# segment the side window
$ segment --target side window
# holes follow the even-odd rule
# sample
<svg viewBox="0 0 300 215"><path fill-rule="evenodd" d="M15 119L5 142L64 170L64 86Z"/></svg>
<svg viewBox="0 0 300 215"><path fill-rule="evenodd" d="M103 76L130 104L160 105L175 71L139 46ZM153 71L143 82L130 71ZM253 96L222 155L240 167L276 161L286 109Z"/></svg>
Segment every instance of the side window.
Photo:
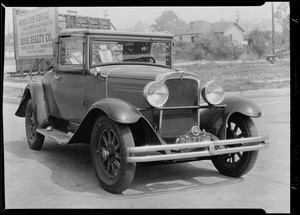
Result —
<svg viewBox="0 0 300 215"><path fill-rule="evenodd" d="M83 40L80 38L62 38L60 42L60 50L59 63L64 66L67 65L82 66L83 64Z"/></svg>

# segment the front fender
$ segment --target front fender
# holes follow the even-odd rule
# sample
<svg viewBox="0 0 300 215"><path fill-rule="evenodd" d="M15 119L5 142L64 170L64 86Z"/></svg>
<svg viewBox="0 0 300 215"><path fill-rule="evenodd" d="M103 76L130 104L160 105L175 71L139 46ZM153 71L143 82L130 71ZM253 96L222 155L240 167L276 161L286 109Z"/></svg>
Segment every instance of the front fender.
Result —
<svg viewBox="0 0 300 215"><path fill-rule="evenodd" d="M47 123L48 125L48 111L47 107L48 107L45 100L43 87L42 82L34 82L29 84L25 87L23 95L18 108L15 114L17 116L21 117L25 117L27 102L31 99L33 103L34 107L36 111L35 112L37 122L36 122L38 127L44 127Z"/></svg>
<svg viewBox="0 0 300 215"><path fill-rule="evenodd" d="M108 116L113 120L119 123L125 124L129 124L137 122L142 116L142 114L137 109L127 102L124 101L120 99L112 98L107 98L109 99L104 99L97 102L91 106L90 111L95 108L100 109Z"/></svg>
<svg viewBox="0 0 300 215"><path fill-rule="evenodd" d="M251 101L250 100L240 96L229 96L225 98L221 104L225 104L226 106L224 114L224 117L227 118L234 112L237 112L247 116L254 117L261 117L261 111L257 104Z"/></svg>
<svg viewBox="0 0 300 215"><path fill-rule="evenodd" d="M80 125L68 143L89 143L91 134L93 129L93 126L97 119L102 113L106 115L116 122L123 124L132 124L138 122L139 119L143 117L141 113L134 107L128 103L120 99L112 98L107 99L99 100L91 106Z"/></svg>
<svg viewBox="0 0 300 215"><path fill-rule="evenodd" d="M240 96L229 96L224 98L223 102L221 104L227 106L223 109L215 108L205 110L205 111L201 112L200 117L200 125L201 129L205 129L207 131L216 135L220 139L226 139L226 125L229 117L234 113L238 113L246 116L253 117L261 117L261 111L259 107L253 102L247 99Z"/></svg>

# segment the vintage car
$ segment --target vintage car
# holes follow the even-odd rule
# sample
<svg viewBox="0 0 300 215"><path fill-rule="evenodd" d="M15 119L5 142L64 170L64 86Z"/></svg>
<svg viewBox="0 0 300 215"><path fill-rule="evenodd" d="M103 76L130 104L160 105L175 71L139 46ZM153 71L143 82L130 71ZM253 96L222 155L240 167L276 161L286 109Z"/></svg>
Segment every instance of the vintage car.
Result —
<svg viewBox="0 0 300 215"><path fill-rule="evenodd" d="M232 177L239 177L252 169L258 156L258 150L268 147L267 136L259 136L251 117L261 117L261 110L256 104L244 98L235 96L224 96L224 87L217 81L202 83L201 78L194 74L173 68L174 54L174 46L173 35L167 32L161 33L143 33L111 31L87 29L66 29L61 31L53 41L53 68L45 74L42 82L34 82L27 85L19 106L15 114L20 117L25 117L25 126L27 139L30 149L40 150L46 136L60 144L83 143L90 145L91 158L97 179L103 188L112 193L121 193L129 187L133 180L137 162L171 163L210 159L220 173Z"/></svg>

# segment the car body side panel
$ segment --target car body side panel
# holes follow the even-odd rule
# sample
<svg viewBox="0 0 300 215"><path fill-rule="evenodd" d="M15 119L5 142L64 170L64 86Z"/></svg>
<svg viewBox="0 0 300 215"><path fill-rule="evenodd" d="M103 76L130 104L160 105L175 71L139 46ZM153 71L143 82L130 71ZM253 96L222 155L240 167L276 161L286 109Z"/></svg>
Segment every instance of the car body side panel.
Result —
<svg viewBox="0 0 300 215"><path fill-rule="evenodd" d="M71 73L63 71L61 72L55 72L48 73L45 77L44 82L47 99L49 103L50 115L53 116L77 123L80 123L87 111L86 101L85 84L85 77L81 72L75 73Z"/></svg>
<svg viewBox="0 0 300 215"><path fill-rule="evenodd" d="M249 100L239 96L229 96L224 98L223 102L220 104L224 104L227 106L223 109L218 109L214 108L205 110L201 112L200 117L200 125L201 129L205 129L206 131L214 134L220 139L225 139L226 135L226 126L229 116L234 113L239 113L247 116L254 117L261 117L261 110L256 104Z"/></svg>
<svg viewBox="0 0 300 215"><path fill-rule="evenodd" d="M49 117L48 106L45 99L44 93L43 86L41 82L35 82L27 85L24 91L24 93L20 103L19 107L16 112L15 115L22 117L25 117L26 105L31 97L35 110L39 110L35 112L37 121L37 126L40 128L44 127L49 123L48 118Z"/></svg>
<svg viewBox="0 0 300 215"><path fill-rule="evenodd" d="M104 78L97 77L93 75L86 75L86 92L87 106L88 110L90 109L92 105L98 101L103 99L106 98L106 79Z"/></svg>

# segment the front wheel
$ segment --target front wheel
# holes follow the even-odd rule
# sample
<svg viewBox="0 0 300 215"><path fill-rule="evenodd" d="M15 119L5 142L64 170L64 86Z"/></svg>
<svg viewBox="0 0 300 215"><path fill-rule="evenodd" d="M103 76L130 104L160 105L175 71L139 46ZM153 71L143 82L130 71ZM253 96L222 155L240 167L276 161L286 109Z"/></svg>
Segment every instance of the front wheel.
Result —
<svg viewBox="0 0 300 215"><path fill-rule="evenodd" d="M126 158L126 146L134 146L134 142L133 137L129 128L127 125L122 125L115 122L106 116L101 116L96 122L93 129L91 141L91 155L92 161L97 179L101 186L106 190L112 193L116 193L117 194L121 193L129 187L134 177L136 167L136 163L127 163Z"/></svg>
<svg viewBox="0 0 300 215"><path fill-rule="evenodd" d="M247 152L241 152L221 155L214 157L212 161L214 165L220 173L232 177L239 177L249 172L253 167L257 159L258 151L249 151ZM256 128L251 118L240 114L234 114L228 119L227 126L227 132L226 139L235 139L240 138L253 137L258 136ZM237 145L231 145L234 146L239 146Z"/></svg>

